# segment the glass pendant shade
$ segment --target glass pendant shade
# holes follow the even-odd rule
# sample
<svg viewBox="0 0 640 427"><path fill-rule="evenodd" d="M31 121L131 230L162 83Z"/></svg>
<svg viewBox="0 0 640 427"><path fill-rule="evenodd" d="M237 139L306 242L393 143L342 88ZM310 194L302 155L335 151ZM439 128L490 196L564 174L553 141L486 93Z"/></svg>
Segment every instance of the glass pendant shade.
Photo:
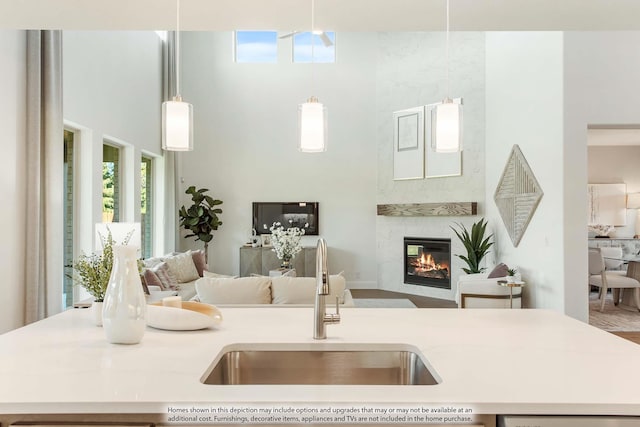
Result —
<svg viewBox="0 0 640 427"><path fill-rule="evenodd" d="M307 102L299 105L298 110L298 126L299 150L303 152L323 152L327 150L327 112L325 107L315 97L311 97Z"/></svg>
<svg viewBox="0 0 640 427"><path fill-rule="evenodd" d="M447 98L433 109L432 116L433 129L432 140L432 145L435 152L450 153L456 152L462 150L462 105Z"/></svg>
<svg viewBox="0 0 640 427"><path fill-rule="evenodd" d="M185 102L179 97L174 97L172 101L167 101L162 104L162 149L170 151L189 151L193 150L193 109L192 104Z"/></svg>

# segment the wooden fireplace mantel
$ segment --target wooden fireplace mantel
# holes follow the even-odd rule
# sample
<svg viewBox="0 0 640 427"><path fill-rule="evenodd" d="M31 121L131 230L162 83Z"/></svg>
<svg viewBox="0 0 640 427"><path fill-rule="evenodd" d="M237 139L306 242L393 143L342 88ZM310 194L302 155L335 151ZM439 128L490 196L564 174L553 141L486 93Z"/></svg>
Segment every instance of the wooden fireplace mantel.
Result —
<svg viewBox="0 0 640 427"><path fill-rule="evenodd" d="M381 204L377 205L377 215L388 216L456 216L477 215L477 202L452 202L450 203L425 203L403 204Z"/></svg>

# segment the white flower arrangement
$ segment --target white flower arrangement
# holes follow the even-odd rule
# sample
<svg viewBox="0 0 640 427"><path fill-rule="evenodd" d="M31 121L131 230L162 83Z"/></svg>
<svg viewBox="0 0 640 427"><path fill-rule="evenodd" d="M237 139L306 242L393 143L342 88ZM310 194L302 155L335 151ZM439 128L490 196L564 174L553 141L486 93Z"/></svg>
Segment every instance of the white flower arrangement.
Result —
<svg viewBox="0 0 640 427"><path fill-rule="evenodd" d="M594 224L588 226L589 231L594 232L598 235L601 236L606 236L615 229L614 227L610 225L598 224Z"/></svg>
<svg viewBox="0 0 640 427"><path fill-rule="evenodd" d="M305 234L305 230L297 227L291 227L285 230L280 222L274 222L272 226L268 229L272 232L271 242L273 247L272 249L276 254L277 257L285 262L290 262L301 249L301 237Z"/></svg>

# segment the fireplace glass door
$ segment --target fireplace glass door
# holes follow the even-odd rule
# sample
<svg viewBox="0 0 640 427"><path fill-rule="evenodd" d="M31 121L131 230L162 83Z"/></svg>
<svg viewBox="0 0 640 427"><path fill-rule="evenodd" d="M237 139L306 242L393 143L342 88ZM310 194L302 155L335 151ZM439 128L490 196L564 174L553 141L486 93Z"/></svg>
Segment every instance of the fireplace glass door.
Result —
<svg viewBox="0 0 640 427"><path fill-rule="evenodd" d="M450 239L423 238L409 237L404 238L404 283L418 285L450 289L451 287L451 274L450 270L451 260L451 253L450 251L451 243Z"/></svg>

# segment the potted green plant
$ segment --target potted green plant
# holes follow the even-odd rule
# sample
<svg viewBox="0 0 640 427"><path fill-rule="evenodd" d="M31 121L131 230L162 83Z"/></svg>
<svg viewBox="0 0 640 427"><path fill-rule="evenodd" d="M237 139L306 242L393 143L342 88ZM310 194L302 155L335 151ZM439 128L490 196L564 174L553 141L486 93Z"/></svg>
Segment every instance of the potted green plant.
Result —
<svg viewBox="0 0 640 427"><path fill-rule="evenodd" d="M493 244L492 240L493 234L485 238L487 222L483 217L479 221L473 224L470 232L463 224L457 223L458 229L456 229L452 226L450 227L456 234L459 239L463 244L467 252L467 255L454 255L466 262L468 268L461 268L468 274L480 273L484 271L485 267L480 267L480 262L489 251L489 249Z"/></svg>
<svg viewBox="0 0 640 427"><path fill-rule="evenodd" d="M84 287L87 291L94 299L92 306L94 313L96 323L98 326L102 325L102 305L110 278L113 265L113 246L115 243L111 231L107 228L108 231L107 236L100 235L101 241L102 251L89 255L81 254L78 258L71 266L74 270L72 275L68 275L74 282L74 284ZM121 244L127 245L133 233L133 229L125 238Z"/></svg>
<svg viewBox="0 0 640 427"><path fill-rule="evenodd" d="M205 194L209 189L203 189L196 190L196 186L191 186L184 192L191 195L193 204L188 208L182 206L179 211L180 220L179 225L189 232L185 237L187 238L191 237L204 242L205 259L208 263L208 245L213 237L213 232L217 230L223 223L219 220L218 215L222 213L222 209L216 206L222 205L222 201Z"/></svg>
<svg viewBox="0 0 640 427"><path fill-rule="evenodd" d="M507 270L507 274L506 279L508 283L516 283L517 279L516 274L517 276L517 269L515 268L508 268Z"/></svg>

